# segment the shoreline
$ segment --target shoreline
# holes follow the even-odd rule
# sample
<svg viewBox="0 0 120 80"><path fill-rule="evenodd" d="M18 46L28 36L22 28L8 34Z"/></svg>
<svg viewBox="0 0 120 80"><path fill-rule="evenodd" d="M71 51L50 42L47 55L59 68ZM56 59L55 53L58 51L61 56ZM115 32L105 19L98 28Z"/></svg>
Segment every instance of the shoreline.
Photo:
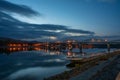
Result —
<svg viewBox="0 0 120 80"><path fill-rule="evenodd" d="M54 75L50 77L43 79L46 80L72 80L72 78L73 78L80 75L81 74L87 70L89 70L91 68L101 64L101 62L106 61L110 60L109 59L119 55L120 54L120 50L119 50L112 52L103 54L101 55L96 56L87 58L84 59L71 61L72 65L74 65L74 68L70 69L72 70L62 72L62 73ZM110 64L112 61L111 59ZM91 78L93 76L92 74ZM73 80L75 80L74 78Z"/></svg>

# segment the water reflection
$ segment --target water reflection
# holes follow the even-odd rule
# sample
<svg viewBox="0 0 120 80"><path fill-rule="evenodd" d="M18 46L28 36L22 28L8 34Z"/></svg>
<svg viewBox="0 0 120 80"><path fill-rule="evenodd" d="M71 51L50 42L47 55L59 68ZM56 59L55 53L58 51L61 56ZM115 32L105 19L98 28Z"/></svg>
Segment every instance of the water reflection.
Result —
<svg viewBox="0 0 120 80"><path fill-rule="evenodd" d="M34 68L30 68L22 69L13 73L6 78L5 80L42 80L46 77L51 76L58 73L59 71L59 73L64 71L65 69L65 67L58 67L46 68L36 67L32 67ZM42 73L43 72L45 73Z"/></svg>
<svg viewBox="0 0 120 80"><path fill-rule="evenodd" d="M80 49L76 48L75 48L71 50L67 49L63 50L58 50L56 49L54 50L52 49L53 50L49 49L44 48L46 49L37 46L35 47L28 47L24 45L25 46L22 46L18 44L16 48L16 45L14 44L13 43L12 47L4 47L0 48L0 53L4 53L8 55L12 54L11 53L23 51L40 51L39 54L41 52L45 54L54 55L58 55L63 54L67 56L68 57L75 57L77 55L83 55L84 56L88 54L99 53L97 52L106 53L107 51L107 49L106 48L100 49L99 48L85 49L81 50L84 52L80 53ZM114 48L112 49L110 50L112 51L116 49Z"/></svg>
<svg viewBox="0 0 120 80"><path fill-rule="evenodd" d="M0 79L3 80L43 80L44 77L45 79L45 77L59 73L65 70L66 70L68 69L64 66L69 62L66 58L65 55L60 54L58 55L59 54L54 54L50 52L51 53L46 53L43 51L38 51L32 50L34 51L25 51L11 52L9 56L2 54L0 54L0 63L1 61L0 68Z"/></svg>
<svg viewBox="0 0 120 80"><path fill-rule="evenodd" d="M80 49L67 50L62 51L58 50L53 50L43 49L39 47L35 46L37 47L20 47L20 44L19 47L8 47L0 48L0 66L0 80L43 80L43 78L59 73L68 69L64 66L69 63L68 57L73 57L77 56L82 57L86 57L90 55L92 54L90 53L96 53L98 50L98 52L103 51L101 52L108 50L106 49L87 49L83 49L83 53L84 51L85 55L81 54L79 50ZM6 53L9 55L5 55ZM4 52L5 54L3 54Z"/></svg>

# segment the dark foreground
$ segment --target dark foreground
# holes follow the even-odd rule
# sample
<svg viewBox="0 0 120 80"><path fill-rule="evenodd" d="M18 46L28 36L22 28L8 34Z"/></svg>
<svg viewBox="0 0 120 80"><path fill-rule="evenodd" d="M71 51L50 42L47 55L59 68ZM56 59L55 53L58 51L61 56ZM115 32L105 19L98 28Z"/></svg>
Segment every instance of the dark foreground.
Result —
<svg viewBox="0 0 120 80"><path fill-rule="evenodd" d="M120 55L118 55L109 65L105 66L102 70L97 72L94 76L92 76L90 80L116 80L117 78L118 73L119 75L120 69ZM119 78L118 80L120 80Z"/></svg>
<svg viewBox="0 0 120 80"><path fill-rule="evenodd" d="M77 79L82 80L115 80L117 76L117 75L120 71L120 51L115 51L115 52L103 54L103 55L96 56L85 59L79 60L71 61L71 64L74 65L74 68L68 71L66 71L60 74L50 77L44 80L79 80ZM90 71L89 69L91 69L92 67L94 72L90 72L91 73L89 77L87 78L81 78L81 74L83 74L85 75L83 76L88 76L89 74L84 74L84 73L86 70L86 73ZM97 65L99 69L98 68L98 72L96 68L96 71L94 70ZM105 63L102 65L100 64ZM100 66L102 67L99 67ZM95 74L92 74L93 73Z"/></svg>

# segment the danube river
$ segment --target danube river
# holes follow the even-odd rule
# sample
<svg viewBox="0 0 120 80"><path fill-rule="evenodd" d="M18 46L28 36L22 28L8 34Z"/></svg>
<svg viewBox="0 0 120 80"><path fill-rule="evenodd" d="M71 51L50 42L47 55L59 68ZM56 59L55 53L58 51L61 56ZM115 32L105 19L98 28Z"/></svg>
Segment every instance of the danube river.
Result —
<svg viewBox="0 0 120 80"><path fill-rule="evenodd" d="M62 52L52 52L36 51L20 51L16 52L13 52L9 54L9 55L4 52L1 52L0 57L0 80L42 80L47 77L60 73L66 70L68 70L70 69L66 67L66 64L70 63L69 62L67 58L67 54L68 55L66 51L64 53ZM85 56L92 55L92 53L96 54L101 52L102 53L107 51L107 49L85 49L83 50L86 54L82 56ZM78 54L76 55L79 55L78 50L72 50ZM112 49L112 51L114 50L116 49Z"/></svg>

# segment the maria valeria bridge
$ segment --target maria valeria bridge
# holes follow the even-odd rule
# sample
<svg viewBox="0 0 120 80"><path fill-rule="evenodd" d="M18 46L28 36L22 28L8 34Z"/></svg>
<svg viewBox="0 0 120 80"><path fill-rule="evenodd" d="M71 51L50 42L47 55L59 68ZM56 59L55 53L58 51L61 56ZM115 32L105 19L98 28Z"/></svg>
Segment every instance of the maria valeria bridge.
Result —
<svg viewBox="0 0 120 80"><path fill-rule="evenodd" d="M120 43L119 41L115 41L99 40L91 39L91 41L79 41L71 40L61 41L47 42L49 41L43 42L35 42L21 41L17 40L19 41L12 40L11 42L10 40L5 42L1 42L0 45L1 45L0 47L0 51L5 51L3 50L12 51L20 51L24 50L22 51L33 50L43 50L58 51L62 51L66 50L71 51L75 48L79 49L79 52L82 53L83 53L83 49L98 48L105 48L109 51L107 52L110 52L110 48L120 48Z"/></svg>

